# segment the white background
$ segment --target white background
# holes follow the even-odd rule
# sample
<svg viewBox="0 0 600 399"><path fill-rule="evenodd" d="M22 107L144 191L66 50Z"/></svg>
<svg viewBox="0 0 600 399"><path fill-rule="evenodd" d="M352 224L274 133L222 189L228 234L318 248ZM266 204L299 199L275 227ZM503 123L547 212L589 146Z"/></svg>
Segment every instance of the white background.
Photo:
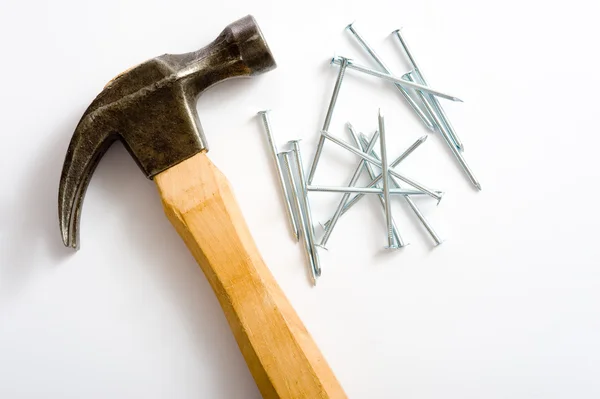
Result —
<svg viewBox="0 0 600 399"><path fill-rule="evenodd" d="M153 182L145 178L121 144L114 145L101 162L89 187L83 211L80 252L75 253L61 246L57 216L57 187L66 148L80 116L105 83L121 71L156 55L192 51L207 44L229 23L251 12L258 20L280 67L256 79L229 81L203 94L197 107L211 147L210 156L231 181L252 232L264 258L351 398L596 398L600 396L600 247L598 243L599 206L598 55L598 3L589 1L554 2L530 1L339 1L335 2L199 1L3 1L0 6L1 77L0 110L0 398L256 398L260 397L214 296L197 265L164 216ZM465 156L483 185L483 192L474 191L436 133L397 170L447 194L439 206L427 197L417 202L446 241L437 249L401 201L394 201L394 215L409 246L399 252L387 253L382 213L373 197L342 218L322 257L323 275L315 289L309 285L303 250L291 240L263 130L255 113L270 107L280 148L289 139L302 137L305 163L310 162L338 70L327 63L333 54L349 56L364 64L373 65L344 29L352 20L398 75L409 69L390 31L404 25L406 37L432 86L458 95L464 104L442 102L465 145ZM348 120L365 133L375 131L377 108L382 107L387 117L390 158L427 132L391 85L348 71L330 132L349 141L344 125ZM314 183L343 186L357 163L357 159L328 142ZM311 194L315 219L323 221L332 213L339 195Z"/></svg>

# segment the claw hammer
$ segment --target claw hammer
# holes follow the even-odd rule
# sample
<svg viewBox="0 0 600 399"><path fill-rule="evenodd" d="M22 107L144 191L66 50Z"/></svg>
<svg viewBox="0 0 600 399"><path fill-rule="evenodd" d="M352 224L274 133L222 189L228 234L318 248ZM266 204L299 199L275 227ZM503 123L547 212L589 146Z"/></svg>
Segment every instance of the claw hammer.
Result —
<svg viewBox="0 0 600 399"><path fill-rule="evenodd" d="M156 183L167 216L194 256L216 294L240 349L263 397L268 398L346 398L345 393L310 335L266 266L256 247L227 179L207 157L207 144L196 110L197 97L207 88L228 78L257 75L275 68L276 63L254 18L247 16L227 26L213 42L198 51L177 55L167 54L154 58L126 71L109 82L86 110L76 128L69 145L61 174L58 203L60 226L64 245L78 249L79 245L79 224L83 199L94 170L103 155L114 141L121 140L145 175Z"/></svg>

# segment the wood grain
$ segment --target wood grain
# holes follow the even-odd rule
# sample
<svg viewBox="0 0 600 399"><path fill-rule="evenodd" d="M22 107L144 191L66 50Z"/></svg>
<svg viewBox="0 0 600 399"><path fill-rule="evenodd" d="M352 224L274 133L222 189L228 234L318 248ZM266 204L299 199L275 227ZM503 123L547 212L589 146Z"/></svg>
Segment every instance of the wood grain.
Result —
<svg viewBox="0 0 600 399"><path fill-rule="evenodd" d="M185 242L205 274L218 298L236 340L261 393L264 398L346 398L345 393L308 332L271 274L258 251L227 180L208 158L205 153L200 153L156 176L154 180L160 193L167 216Z"/></svg>

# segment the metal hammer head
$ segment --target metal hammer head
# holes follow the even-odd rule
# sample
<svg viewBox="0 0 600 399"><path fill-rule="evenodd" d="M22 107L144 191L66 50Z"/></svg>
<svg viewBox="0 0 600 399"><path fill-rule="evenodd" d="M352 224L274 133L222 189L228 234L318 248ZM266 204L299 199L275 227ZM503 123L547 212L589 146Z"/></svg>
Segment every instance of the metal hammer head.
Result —
<svg viewBox="0 0 600 399"><path fill-rule="evenodd" d="M112 80L88 107L75 130L66 155L60 182L58 207L61 232L65 246L78 248L79 238L79 224L83 199L94 169L105 152L114 141L121 140L148 178L153 176L202 151L207 151L207 145L196 110L196 100L203 91L216 83L235 77L256 75L276 68L276 63L256 22L252 16L247 16L226 27L220 35L209 45L195 52L176 55L166 54L147 61L123 73Z"/></svg>

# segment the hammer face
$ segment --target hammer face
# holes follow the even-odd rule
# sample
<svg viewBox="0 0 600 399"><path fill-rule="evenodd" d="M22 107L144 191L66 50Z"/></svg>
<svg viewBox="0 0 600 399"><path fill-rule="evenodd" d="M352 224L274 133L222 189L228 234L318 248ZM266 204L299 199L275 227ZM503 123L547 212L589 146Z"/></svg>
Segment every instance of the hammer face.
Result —
<svg viewBox="0 0 600 399"><path fill-rule="evenodd" d="M275 68L276 64L263 36L253 17L247 16L231 24L209 45L195 52L176 55L167 54L147 61L118 76L109 83L86 110L77 127L70 143L63 167L59 191L59 217L63 241L66 246L78 247L79 218L84 195L92 174L102 155L114 140L121 140L148 179L208 148L196 110L196 100L204 90L221 81L236 77L257 75Z"/></svg>
<svg viewBox="0 0 600 399"><path fill-rule="evenodd" d="M252 16L247 16L229 25L224 32L230 30L235 43L238 43L240 57L244 62L250 71L250 75L258 75L276 68L276 63L265 39L258 25Z"/></svg>

